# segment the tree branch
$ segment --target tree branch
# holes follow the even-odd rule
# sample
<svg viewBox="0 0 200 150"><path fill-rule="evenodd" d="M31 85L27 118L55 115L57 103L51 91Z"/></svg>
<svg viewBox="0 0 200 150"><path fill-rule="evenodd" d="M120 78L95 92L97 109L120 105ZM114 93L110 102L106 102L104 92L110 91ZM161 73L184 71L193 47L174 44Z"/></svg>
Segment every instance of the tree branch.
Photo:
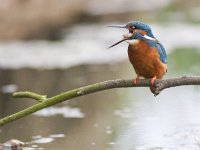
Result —
<svg viewBox="0 0 200 150"><path fill-rule="evenodd" d="M13 97L20 98L32 98L40 102L40 103L34 105L16 113L1 119L0 120L0 126L2 126L8 123L33 113L37 111L54 105L64 101L67 100L77 97L104 90L115 88L137 87L149 87L149 80L145 79L141 79L137 84L138 85L134 85L132 80L128 80L118 79L116 80L111 80L102 82L87 86L76 89L62 93L58 95L48 98L46 98L46 96L41 95L31 92L26 92L28 91L22 92L17 92L13 93ZM154 83L155 91L154 96L158 95L161 91L167 88L185 85L200 85L200 77L189 77L183 76L185 77L162 80L156 80Z"/></svg>

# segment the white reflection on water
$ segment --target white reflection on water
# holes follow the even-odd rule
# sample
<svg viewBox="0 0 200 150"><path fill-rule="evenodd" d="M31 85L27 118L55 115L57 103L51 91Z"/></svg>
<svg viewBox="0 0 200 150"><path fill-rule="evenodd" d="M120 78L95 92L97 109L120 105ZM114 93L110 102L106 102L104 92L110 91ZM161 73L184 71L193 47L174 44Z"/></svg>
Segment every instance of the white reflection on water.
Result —
<svg viewBox="0 0 200 150"><path fill-rule="evenodd" d="M50 135L46 137L40 136L42 135L37 135L32 137L33 140L25 143L28 145L31 145L31 148L36 149L42 149L44 148L40 148L37 144L44 144L53 142L53 141L57 139L55 138L63 138L66 136L63 134L54 134ZM29 147L25 147L25 150L29 149Z"/></svg>
<svg viewBox="0 0 200 150"><path fill-rule="evenodd" d="M63 134L52 134L48 137L55 138L62 138L66 136Z"/></svg>
<svg viewBox="0 0 200 150"><path fill-rule="evenodd" d="M11 93L16 92L18 88L16 84L10 84L2 86L0 90L1 90L2 93Z"/></svg>
<svg viewBox="0 0 200 150"><path fill-rule="evenodd" d="M53 107L46 108L36 112L33 114L35 115L43 117L49 117L57 115L61 115L65 118L84 118L85 114L84 116L84 113L81 112L80 108L75 108L65 107L67 106L63 107L57 107L51 106Z"/></svg>
<svg viewBox="0 0 200 150"><path fill-rule="evenodd" d="M41 143L45 144L43 143L49 143L53 141L54 141L54 139L49 137L41 137L43 138L33 140L32 143L39 144L43 144Z"/></svg>
<svg viewBox="0 0 200 150"><path fill-rule="evenodd" d="M0 43L0 68L20 68L24 67L39 68L66 68L82 64L90 64L115 63L122 60L127 59L127 43L123 43L111 49L107 50L107 46L108 47L120 39L126 30L124 29L117 29L107 28L105 24L99 25L84 25L82 24L71 29L67 36L63 40L58 42L36 41L22 42L4 43ZM172 24L167 24L162 26L157 24L151 25L154 33L159 40L165 45L168 54L170 50L178 46L187 47L200 47L200 26L188 24L178 24L174 23Z"/></svg>

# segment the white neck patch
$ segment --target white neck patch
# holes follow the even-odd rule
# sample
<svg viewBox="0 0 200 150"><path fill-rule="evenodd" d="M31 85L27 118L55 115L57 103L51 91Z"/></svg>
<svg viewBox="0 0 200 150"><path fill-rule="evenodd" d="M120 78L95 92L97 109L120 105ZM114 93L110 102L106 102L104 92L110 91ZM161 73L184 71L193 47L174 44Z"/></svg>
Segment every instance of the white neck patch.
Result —
<svg viewBox="0 0 200 150"><path fill-rule="evenodd" d="M156 39L151 37L147 35L144 35L144 39L145 38L149 40L156 41Z"/></svg>

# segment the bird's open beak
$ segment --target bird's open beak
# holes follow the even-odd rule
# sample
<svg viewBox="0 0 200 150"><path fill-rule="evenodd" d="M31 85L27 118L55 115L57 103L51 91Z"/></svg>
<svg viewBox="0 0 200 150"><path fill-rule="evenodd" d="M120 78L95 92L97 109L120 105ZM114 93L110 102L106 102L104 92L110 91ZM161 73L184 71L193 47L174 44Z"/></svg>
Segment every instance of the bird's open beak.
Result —
<svg viewBox="0 0 200 150"><path fill-rule="evenodd" d="M124 41L131 39L130 38L133 34L129 32L130 33L128 33L124 35L123 34L123 39L117 42L109 47L108 48L108 49L113 47L123 42ZM110 25L108 26L106 27L122 28L127 28L126 25Z"/></svg>
<svg viewBox="0 0 200 150"><path fill-rule="evenodd" d="M108 49L113 47L119 44L124 41L128 40L130 38L123 38L123 39L117 42L109 47L108 48Z"/></svg>
<svg viewBox="0 0 200 150"><path fill-rule="evenodd" d="M132 38L133 32L130 32L130 31L127 27L126 25L110 25L106 27L120 28L125 28L129 30L129 33L123 35L123 39L117 42L109 47L108 48L108 49L117 45L120 43L122 43L122 42L130 39L131 36Z"/></svg>
<svg viewBox="0 0 200 150"><path fill-rule="evenodd" d="M122 28L126 28L126 25L109 25L107 27Z"/></svg>

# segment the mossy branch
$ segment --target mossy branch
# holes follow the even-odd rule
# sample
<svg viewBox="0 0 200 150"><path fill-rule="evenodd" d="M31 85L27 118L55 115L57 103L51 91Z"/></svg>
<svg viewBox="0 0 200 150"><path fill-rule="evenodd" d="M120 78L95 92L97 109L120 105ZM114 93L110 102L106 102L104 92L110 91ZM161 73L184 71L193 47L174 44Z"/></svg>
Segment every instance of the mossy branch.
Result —
<svg viewBox="0 0 200 150"><path fill-rule="evenodd" d="M16 113L1 119L0 120L0 126L2 126L8 123L16 120L26 116L44 108L49 107L64 101L77 97L104 90L106 90L114 88L118 88L137 87L149 87L149 80L145 79L140 80L137 84L138 85L134 85L132 80L128 80L118 79L116 80L111 80L102 82L87 86L76 89L62 93L58 95L48 98L45 97L47 96L37 94L32 92L24 91L26 92L17 92L13 93L13 97L18 98L32 98L38 101L39 101L39 103L25 109ZM161 91L167 88L185 85L200 85L200 77L189 77L183 76L185 77L162 80L156 80L154 83L155 91L154 95L158 95Z"/></svg>

